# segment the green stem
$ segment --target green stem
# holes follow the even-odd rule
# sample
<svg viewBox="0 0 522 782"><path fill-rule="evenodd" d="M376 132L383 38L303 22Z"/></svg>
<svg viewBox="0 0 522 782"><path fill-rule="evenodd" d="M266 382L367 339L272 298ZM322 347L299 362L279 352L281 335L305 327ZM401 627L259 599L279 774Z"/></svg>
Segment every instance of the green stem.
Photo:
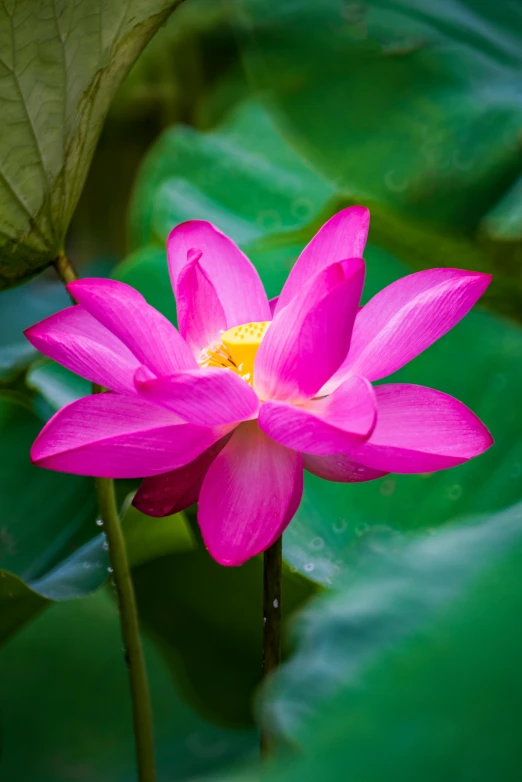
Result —
<svg viewBox="0 0 522 782"><path fill-rule="evenodd" d="M280 536L264 554L263 565L263 612L264 620L263 643L263 680L279 666L281 654L281 601L282 593L281 589L282 573L282 538ZM261 726L260 744L261 754L264 758L270 751L272 743L272 736L268 727Z"/></svg>
<svg viewBox="0 0 522 782"><path fill-rule="evenodd" d="M156 778L151 703L144 656L140 638L137 608L125 543L118 513L113 480L97 478L95 483L99 509L107 540L113 579L117 594L122 636L129 677L133 712L133 719L139 782L156 782ZM79 278L72 264L64 253L60 253L54 262L59 277L66 284ZM93 383L93 393L101 393L103 389Z"/></svg>
<svg viewBox="0 0 522 782"><path fill-rule="evenodd" d="M125 544L117 509L113 479L99 479L95 480L99 508L109 548L110 559L118 600L122 633L129 676L133 710L133 718L139 782L155 782L156 778L151 704L143 650L140 637L137 608Z"/></svg>
<svg viewBox="0 0 522 782"><path fill-rule="evenodd" d="M66 286L70 282L80 279L68 257L61 251L53 263L60 278Z"/></svg>

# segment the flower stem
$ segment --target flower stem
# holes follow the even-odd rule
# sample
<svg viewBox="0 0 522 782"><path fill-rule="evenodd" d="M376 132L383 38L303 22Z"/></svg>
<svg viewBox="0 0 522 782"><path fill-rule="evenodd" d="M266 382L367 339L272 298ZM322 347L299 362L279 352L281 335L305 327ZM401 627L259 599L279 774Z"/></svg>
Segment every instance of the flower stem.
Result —
<svg viewBox="0 0 522 782"><path fill-rule="evenodd" d="M53 263L58 274L58 275L65 285L80 278L75 269L67 256L61 251Z"/></svg>
<svg viewBox="0 0 522 782"><path fill-rule="evenodd" d="M116 588L120 618L121 629L129 677L133 712L133 721L139 782L155 782L156 778L151 706L149 689L144 657L140 638L137 608L125 543L118 513L113 480L97 478L95 483L99 509L107 540L113 580ZM60 253L53 263L61 280L66 284L79 278L69 259L64 253ZM93 393L101 393L103 389L93 383Z"/></svg>
<svg viewBox="0 0 522 782"><path fill-rule="evenodd" d="M118 599L122 634L129 676L133 710L133 719L139 782L156 782L151 703L143 651L140 637L137 608L125 544L117 509L113 480L96 478L95 481L100 513L109 547L110 560Z"/></svg>
<svg viewBox="0 0 522 782"><path fill-rule="evenodd" d="M263 583L263 613L264 619L263 642L263 680L279 666L281 653L281 592L282 570L282 537L280 537L264 552ZM272 737L268 727L261 726L260 744L261 756L265 757L270 751L272 743Z"/></svg>

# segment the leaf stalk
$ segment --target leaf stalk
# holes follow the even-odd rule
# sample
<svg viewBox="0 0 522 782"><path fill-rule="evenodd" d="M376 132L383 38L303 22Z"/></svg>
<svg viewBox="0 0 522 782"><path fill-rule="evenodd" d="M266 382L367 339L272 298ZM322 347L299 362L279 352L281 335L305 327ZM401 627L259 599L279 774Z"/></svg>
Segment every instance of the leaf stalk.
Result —
<svg viewBox="0 0 522 782"><path fill-rule="evenodd" d="M156 782L156 772L154 748L152 709L144 655L140 636L138 613L127 553L116 501L114 480L96 477L95 484L100 514L108 545L111 574L116 590L125 658L128 671L132 704L134 731L139 782ZM57 273L65 285L80 278L65 253L60 253L54 262ZM93 393L103 393L103 388L93 383Z"/></svg>

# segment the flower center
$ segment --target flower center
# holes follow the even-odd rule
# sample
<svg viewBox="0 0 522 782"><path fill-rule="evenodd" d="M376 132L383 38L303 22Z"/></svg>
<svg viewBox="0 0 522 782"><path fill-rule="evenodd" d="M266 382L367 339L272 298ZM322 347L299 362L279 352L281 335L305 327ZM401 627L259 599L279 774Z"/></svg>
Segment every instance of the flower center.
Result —
<svg viewBox="0 0 522 782"><path fill-rule="evenodd" d="M254 361L261 342L271 322L252 322L231 328L221 334L221 339L211 344L207 349L203 350L198 362L203 367L219 367L230 369L238 374L252 386L253 379Z"/></svg>

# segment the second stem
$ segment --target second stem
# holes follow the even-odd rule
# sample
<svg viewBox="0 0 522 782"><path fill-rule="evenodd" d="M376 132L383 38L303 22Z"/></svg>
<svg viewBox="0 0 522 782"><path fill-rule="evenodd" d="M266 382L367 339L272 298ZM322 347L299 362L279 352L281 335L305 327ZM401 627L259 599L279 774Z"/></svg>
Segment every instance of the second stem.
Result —
<svg viewBox="0 0 522 782"><path fill-rule="evenodd" d="M264 553L263 564L263 616L264 620L263 637L263 680L279 666L281 655L281 604L282 592L281 588L282 576L282 537L279 537ZM260 743L261 755L265 756L270 752L272 741L271 732L267 726L261 726Z"/></svg>

